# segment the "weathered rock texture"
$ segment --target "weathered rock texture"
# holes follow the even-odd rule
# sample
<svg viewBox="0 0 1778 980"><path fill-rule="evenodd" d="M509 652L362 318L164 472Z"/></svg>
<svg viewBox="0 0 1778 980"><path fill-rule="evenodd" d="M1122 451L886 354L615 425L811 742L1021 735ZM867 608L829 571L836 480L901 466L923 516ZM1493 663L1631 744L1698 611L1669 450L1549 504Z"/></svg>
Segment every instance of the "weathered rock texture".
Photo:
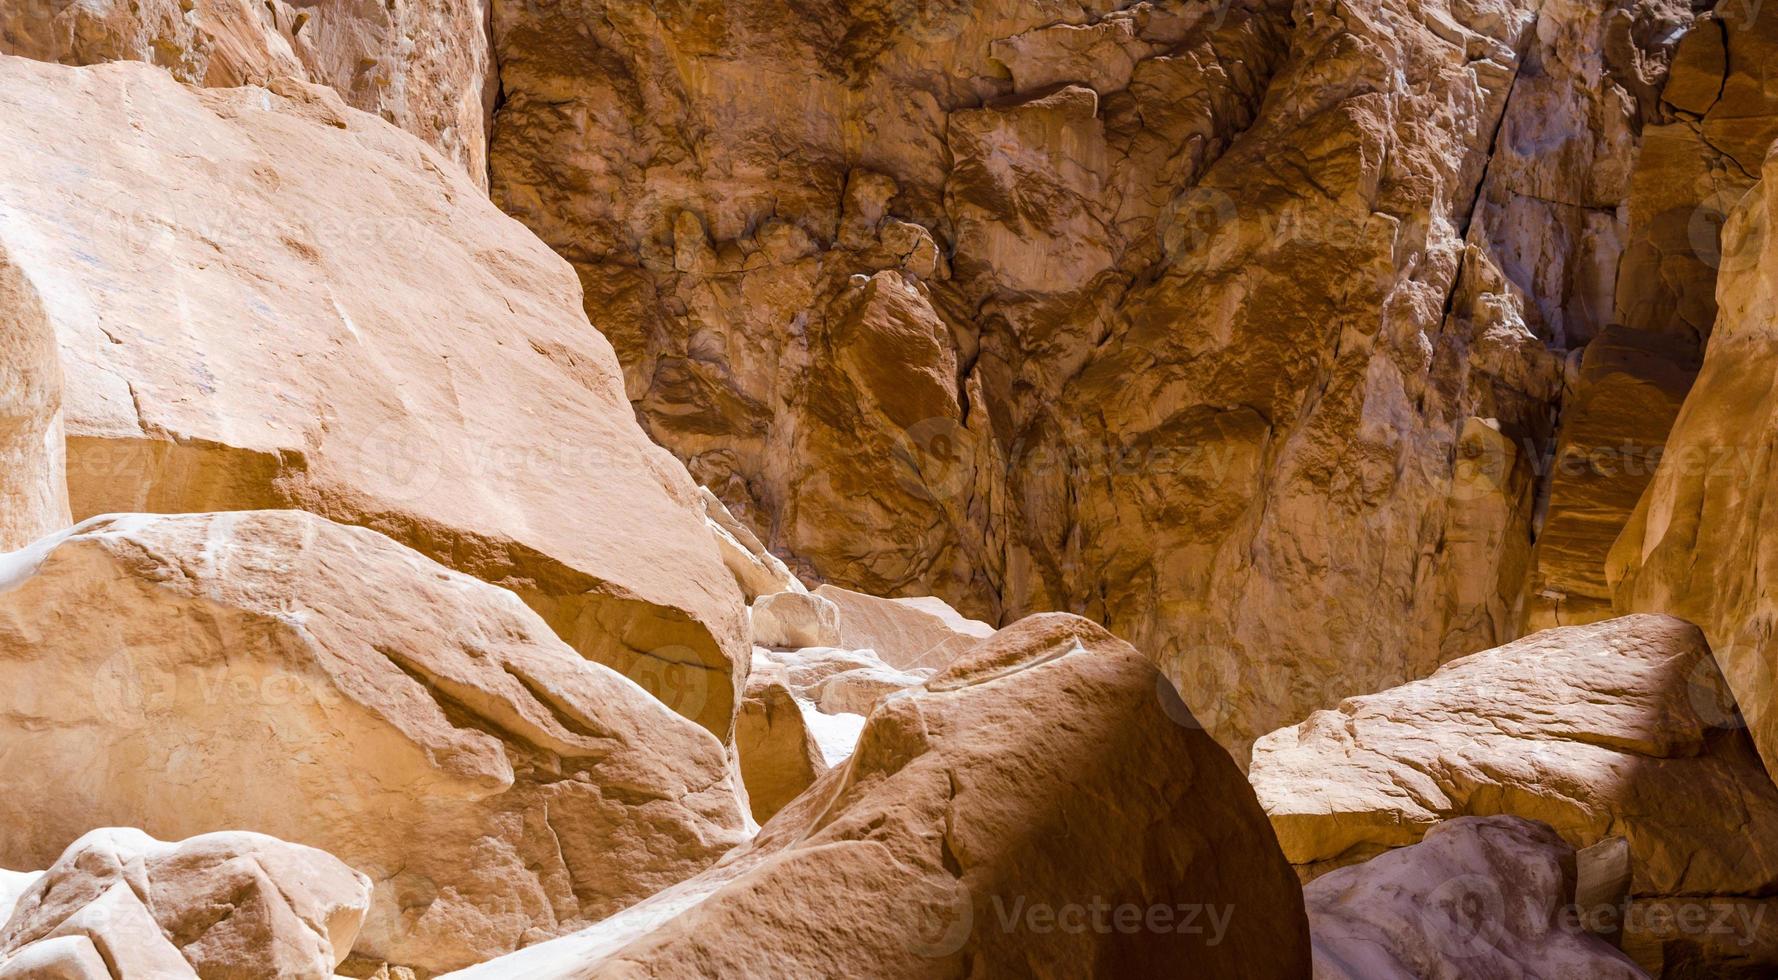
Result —
<svg viewBox="0 0 1778 980"><path fill-rule="evenodd" d="M324 852L249 832L214 832L169 845L133 829L106 828L83 835L18 897L11 915L0 927L0 976L108 980L171 980L221 977L326 980L353 947L371 898L371 881Z"/></svg>
<svg viewBox="0 0 1778 980"><path fill-rule="evenodd" d="M1778 791L1763 769L1699 630L1668 616L1633 616L1545 632L1449 663L1430 678L1374 695L1357 697L1257 741L1251 777L1289 859L1309 875L1414 842L1440 821L1463 815L1511 814L1548 823L1574 846L1589 846L1611 836L1628 839L1632 880L1623 947L1653 974L1679 976L1742 974L1685 972L1702 964L1711 970L1752 969L1750 976L1778 968L1778 861ZM1683 920L1661 910L1688 907Z"/></svg>
<svg viewBox="0 0 1778 980"><path fill-rule="evenodd" d="M477 0L175 0L0 0L0 53L79 66L126 59L159 65L184 82L213 87L264 85L282 76L331 86L352 106L373 113L425 140L461 166L479 186L486 187L487 124L497 92L484 3Z"/></svg>
<svg viewBox="0 0 1778 980"><path fill-rule="evenodd" d="M780 559L764 546L751 529L734 517L720 500L706 488L700 487L700 496L705 506L706 522L725 565L734 577L746 600L750 602L762 596L782 592L807 592L807 588L794 576Z"/></svg>
<svg viewBox="0 0 1778 980"><path fill-rule="evenodd" d="M0 248L0 551L16 549L69 523L61 410L62 380L56 338L33 286Z"/></svg>
<svg viewBox="0 0 1778 980"><path fill-rule="evenodd" d="M837 606L821 596L800 591L793 591L761 596L751 604L750 619L753 645L779 648L832 647L840 642L840 612Z"/></svg>
<svg viewBox="0 0 1778 980"><path fill-rule="evenodd" d="M817 743L805 722L804 712L788 685L781 665L756 665L750 677L737 722L735 745L753 816L763 824L813 784L829 768Z"/></svg>
<svg viewBox="0 0 1778 980"><path fill-rule="evenodd" d="M358 953L432 971L464 966L609 914L705 867L742 839L743 820L721 743L609 669L582 659L511 593L449 570L371 530L339 525L297 510L190 515L101 517L7 557L0 595L0 741L7 749L0 790L0 867L42 868L76 837L94 826L136 826L167 840L223 829L245 829L324 849L371 877L376 889Z"/></svg>
<svg viewBox="0 0 1778 980"><path fill-rule="evenodd" d="M1525 631L1593 622L1613 615L1606 566L1611 547L1625 527L1664 453L1666 438L1698 368L1698 341L1689 335L1638 330L1612 324L1584 350L1573 397L1564 404L1560 436L1551 464L1546 517L1537 540Z"/></svg>
<svg viewBox="0 0 1778 980"><path fill-rule="evenodd" d="M1571 912L1577 881L1574 850L1546 826L1512 817L1461 818L1437 825L1418 843L1317 879L1304 889L1313 943L1315 980L1421 980L1432 977L1503 978L1535 977L1546 980L1641 980L1648 975L1604 940L1584 930Z"/></svg>
<svg viewBox="0 0 1778 980"><path fill-rule="evenodd" d="M1778 369L1778 237L1771 232L1778 224L1778 158L1767 158L1763 180L1734 211L1723 230L1723 266L1718 289L1719 312L1701 372L1674 425L1667 451L1635 515L1611 553L1617 603L1625 609L1667 612L1699 624L1707 634L1769 768L1778 763L1778 653L1772 634L1778 598L1772 589L1775 524L1764 508L1778 490L1772 466L1778 406L1771 378Z"/></svg>
<svg viewBox="0 0 1778 980"><path fill-rule="evenodd" d="M1771 142L1778 137L1778 87L1771 83L1770 67L1778 57L1778 7L1724 0L1715 12L1698 20L1679 46L1656 115L1647 126L1626 203L1628 237L1617 277L1615 325L1585 355L1574 395L1563 408L1561 436L1549 480L1547 518L1540 535L1527 615L1528 630L1607 618L1613 609L1605 568L1611 548L1653 476L1678 408L1697 371L1701 352L1717 317L1716 291L1719 272L1733 272L1746 257L1725 253L1718 234L1724 218L1752 185Z"/></svg>
<svg viewBox="0 0 1778 980"><path fill-rule="evenodd" d="M815 593L834 603L840 611L840 645L856 650L870 649L887 664L898 669L941 668L995 632L993 628L984 622L968 619L937 597L882 598L828 585L820 586Z"/></svg>
<svg viewBox="0 0 1778 980"><path fill-rule="evenodd" d="M1164 975L1187 963L1204 976L1304 978L1309 970L1308 935L1295 882L1245 781L1226 753L1198 728L1155 669L1132 649L1083 619L1052 613L1008 627L934 678L923 692L884 703L870 719L855 755L778 815L752 844L710 871L590 929L463 972L462 977L652 976L672 977L773 975L907 977L1011 976L1086 969L1105 976Z"/></svg>
<svg viewBox="0 0 1778 980"><path fill-rule="evenodd" d="M740 595L710 538L699 493L676 460L649 443L633 419L609 345L588 325L570 269L415 138L343 105L328 90L284 82L276 93L254 88L191 90L151 66L123 63L78 69L0 58L0 268L13 267L34 291L60 351L71 509L76 519L107 512L172 512L294 507L379 530L447 565L518 592L580 653L621 670L726 740L749 655Z"/></svg>
<svg viewBox="0 0 1778 980"><path fill-rule="evenodd" d="M1158 657L1207 725L1235 746L1343 693L1383 688L1516 634L1530 559L1537 462L1549 451L1564 359L1609 322L1633 162L1673 45L1693 15L1683 0L1558 4L1530 0L1182 3L815 4L567 0L551 5L498 4L493 19L503 93L491 151L492 195L575 265L647 427L804 576L880 595L935 594L994 624L1036 609L1069 609L1104 623Z"/></svg>

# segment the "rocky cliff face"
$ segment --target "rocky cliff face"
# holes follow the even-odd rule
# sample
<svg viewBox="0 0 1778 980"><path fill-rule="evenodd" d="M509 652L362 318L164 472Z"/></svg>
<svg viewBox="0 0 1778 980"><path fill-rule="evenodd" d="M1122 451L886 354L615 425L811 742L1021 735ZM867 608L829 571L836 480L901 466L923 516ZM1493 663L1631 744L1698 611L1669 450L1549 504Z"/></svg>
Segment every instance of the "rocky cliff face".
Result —
<svg viewBox="0 0 1778 980"><path fill-rule="evenodd" d="M990 620L1055 607L1094 617L1156 652L1214 730L1236 744L1328 698L1422 674L1443 658L1512 637L1522 615L1540 467L1554 440L1565 358L1610 324L1643 128L1666 120L1658 96L1672 49L1693 15L1683 3L1296 4L895 4L866 8L579 0L555 5L495 5L502 92L492 151L493 197L576 265L593 319L612 337L644 425L805 575L879 593L935 591Z"/></svg>

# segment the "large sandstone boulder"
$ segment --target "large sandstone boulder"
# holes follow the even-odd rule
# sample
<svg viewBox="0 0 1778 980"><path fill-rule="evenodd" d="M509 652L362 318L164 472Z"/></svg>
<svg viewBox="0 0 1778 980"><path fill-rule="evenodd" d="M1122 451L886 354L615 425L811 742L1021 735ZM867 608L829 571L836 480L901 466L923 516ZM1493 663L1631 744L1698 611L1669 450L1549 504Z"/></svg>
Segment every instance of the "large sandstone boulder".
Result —
<svg viewBox="0 0 1778 980"><path fill-rule="evenodd" d="M331 86L353 107L372 112L425 140L466 171L477 185L486 187L487 122L497 92L483 0L422 0L398 3L379 0L260 0L0 0L0 53L78 66L128 59L156 64L187 83L215 87L262 85L282 76Z"/></svg>
<svg viewBox="0 0 1778 980"><path fill-rule="evenodd" d="M1767 157L1762 182L1744 198L1723 229L1723 265L1718 285L1719 314L1697 379L1674 424L1666 453L1638 508L1610 555L1617 605L1626 610L1665 612L1685 618L1703 627L1769 768L1778 766L1778 650L1772 635L1778 597L1771 585L1778 557L1778 533L1764 507L1778 492L1772 464L1778 404L1771 379L1778 366L1778 214L1778 158Z"/></svg>
<svg viewBox="0 0 1778 980"><path fill-rule="evenodd" d="M6 558L0 593L0 828L0 867L43 868L80 834L98 826L137 826L164 840L240 828L323 849L370 876L376 887L358 953L434 971L464 966L610 914L706 867L743 838L743 820L722 744L615 672L580 657L512 594L446 568L372 530L341 525L298 511L99 517Z"/></svg>
<svg viewBox="0 0 1778 980"><path fill-rule="evenodd" d="M1669 616L1631 616L1590 625L1555 629L1449 663L1429 678L1381 693L1356 697L1255 742L1251 778L1288 858L1307 876L1416 842L1438 822L1464 815L1510 814L1547 823L1577 848L1620 836L1628 841L1631 878L1622 944L1650 973L1682 976L1687 963L1778 969L1778 903L1768 897L1778 885L1778 854L1765 843L1778 837L1778 791L1762 767L1700 631Z"/></svg>
<svg viewBox="0 0 1778 980"><path fill-rule="evenodd" d="M72 516L129 511L177 512L292 507L375 528L454 568L516 591L582 654L625 672L726 740L749 654L739 593L710 539L696 485L636 427L609 346L586 321L571 270L419 141L311 86L194 91L148 65L122 63L79 69L0 58L0 252L35 294L60 350Z"/></svg>
<svg viewBox="0 0 1778 980"><path fill-rule="evenodd" d="M802 577L880 595L932 594L989 623L1048 608L1082 612L1154 653L1205 723L1241 755L1251 738L1351 691L1378 690L1518 634L1538 509L1537 469L1551 448L1567 358L1609 325L1642 126L1656 121L1666 63L1694 13L1686 0L1551 4L1530 0L1339 0L1048 4L1021 2L781 5L773 0L666 6L646 0L497 4L493 19L503 92L490 160L492 196L572 262L618 352L643 423Z"/></svg>
<svg viewBox="0 0 1778 980"><path fill-rule="evenodd" d="M998 976L1087 969L1104 976L1171 976L1185 965L1202 977L1301 978L1309 974L1309 949L1299 890L1244 779L1227 754L1193 723L1165 680L1135 650L1083 619L1054 613L1021 620L951 665L920 692L884 703L871 717L854 756L781 812L752 844L701 875L592 928L462 972L463 978L622 976L679 977L772 975L919 978Z"/></svg>
<svg viewBox="0 0 1778 980"><path fill-rule="evenodd" d="M0 931L0 978L61 977L100 980L174 980L181 977L296 978L323 980L331 976L353 946L370 901L372 882L326 853L250 832L209 833L170 845L133 829L105 828L83 835L22 893Z"/></svg>
<svg viewBox="0 0 1778 980"><path fill-rule="evenodd" d="M1546 826L1514 817L1462 817L1436 825L1419 843L1316 879L1304 889L1313 942L1315 980L1420 980L1443 977L1483 980L1534 977L1544 980L1645 980L1647 974L1603 939L1583 929L1573 907L1577 881L1574 849Z"/></svg>

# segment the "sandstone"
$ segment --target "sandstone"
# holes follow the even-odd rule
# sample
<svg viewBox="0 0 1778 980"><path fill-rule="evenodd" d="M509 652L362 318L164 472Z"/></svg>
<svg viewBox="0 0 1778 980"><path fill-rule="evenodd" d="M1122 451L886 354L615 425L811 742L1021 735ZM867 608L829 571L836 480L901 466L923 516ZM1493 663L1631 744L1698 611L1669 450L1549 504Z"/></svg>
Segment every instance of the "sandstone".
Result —
<svg viewBox="0 0 1778 980"><path fill-rule="evenodd" d="M1772 270L1778 269L1778 239L1770 232L1778 218L1777 159L1766 158L1762 181L1744 198L1723 228L1723 260L1717 291L1719 311L1697 380L1675 421L1664 458L1610 557L1615 602L1620 609L1669 613L1699 624L1707 635L1769 770L1778 760L1778 712L1773 711L1777 657L1772 641L1772 616L1778 605L1768 584L1774 556L1772 523L1762 508L1774 490L1771 431L1778 411L1768 373L1778 368L1778 291L1774 290Z"/></svg>
<svg viewBox="0 0 1778 980"><path fill-rule="evenodd" d="M1673 50L1694 16L1684 0L1618 0L1600 5L1422 0L1119 4L820 4L793 18L763 0L664 11L640 0L497 5L493 24L504 96L490 154L492 197L573 263L622 364L642 423L803 579L885 596L932 595L993 625L1050 608L1082 613L1152 652L1207 725L1242 757L1251 738L1340 697L1421 677L1446 659L1512 639L1524 619L1539 504L1538 468L1554 447L1568 359L1611 323L1644 129L1670 121L1658 98Z"/></svg>
<svg viewBox="0 0 1778 980"><path fill-rule="evenodd" d="M732 515L721 501L706 488L700 488L700 495L705 507L706 521L724 563L734 577L745 599L750 602L764 595L782 592L807 592L807 588L789 570L782 561L765 548L754 533Z"/></svg>
<svg viewBox="0 0 1778 980"><path fill-rule="evenodd" d="M0 926L4 924L10 917L13 909L19 898L23 894L42 876L42 872L16 872L0 869Z"/></svg>
<svg viewBox="0 0 1778 980"><path fill-rule="evenodd" d="M6 558L0 597L0 719L8 762L0 776L0 867L43 867L73 838L96 826L135 826L168 840L226 829L245 829L324 850L369 876L375 887L357 953L434 972L464 966L606 916L706 867L743 838L744 822L722 744L614 671L579 656L515 595L444 567L372 530L336 524L300 511L98 517Z"/></svg>
<svg viewBox="0 0 1778 980"><path fill-rule="evenodd" d="M822 682L815 696L815 702L821 711L831 714L852 714L869 715L877 703L894 693L920 685L934 673L930 668L918 669L917 674L884 667L866 667L841 672L830 676Z"/></svg>
<svg viewBox="0 0 1778 980"><path fill-rule="evenodd" d="M816 589L817 594L833 602L841 610L841 645L853 649L870 649L886 663L898 669L941 668L985 638L993 635L994 629L986 623L966 618L938 597L884 598L867 595L828 584Z"/></svg>
<svg viewBox="0 0 1778 980"><path fill-rule="evenodd" d="M1549 478L1547 516L1538 537L1526 619L1526 631L1598 621L1612 616L1611 589L1606 576L1607 557L1661 460L1667 435L1699 366L1698 340L1684 334L1638 331L1610 325L1584 349L1574 400L1567 403Z"/></svg>
<svg viewBox="0 0 1778 980"><path fill-rule="evenodd" d="M1458 816L1506 814L1545 822L1578 848L1617 836L1628 840L1631 879L1624 947L1653 975L1699 961L1724 969L1747 960L1771 970L1778 921L1766 923L1778 874L1778 855L1763 843L1778 833L1778 789L1766 775L1701 633L1679 619L1642 615L1541 632L1509 645L1453 661L1425 680L1347 701L1255 742L1251 778L1289 859L1307 876L1413 843L1442 821ZM1693 906L1685 920L1648 911L1674 904ZM1733 922L1726 937L1712 927Z"/></svg>
<svg viewBox="0 0 1778 980"><path fill-rule="evenodd" d="M485 188L487 127L497 89L483 3L430 0L408 3L303 2L232 0L0 0L0 53L78 66L128 59L155 64L187 83L217 87L264 85L284 76L331 86L353 107L376 114L427 141Z"/></svg>
<svg viewBox="0 0 1778 980"><path fill-rule="evenodd" d="M70 523L65 478L61 406L61 370L52 331L48 328L34 293L20 269L0 249L0 551L15 549Z"/></svg>
<svg viewBox="0 0 1778 980"><path fill-rule="evenodd" d="M182 512L294 507L379 530L447 565L517 592L583 655L617 668L726 741L749 656L740 594L712 544L696 485L635 424L610 347L587 323L571 268L484 199L469 180L413 137L344 105L328 90L288 81L277 88L190 89L149 65L122 63L79 69L0 58L0 160L0 265L22 273L30 328L53 335L60 355L71 516L133 511Z"/></svg>
<svg viewBox="0 0 1778 980"><path fill-rule="evenodd" d="M328 978L351 949L370 903L371 881L324 852L253 833L224 832L201 835L171 845L132 829L106 828L84 834L22 893L0 931L0 977L51 976L154 980L176 977L251 977Z"/></svg>
<svg viewBox="0 0 1778 980"><path fill-rule="evenodd" d="M805 720L803 710L791 692L780 668L752 672L737 721L735 746L739 756L741 770L755 819L763 824L803 792L828 768L828 763Z"/></svg>
<svg viewBox="0 0 1778 980"><path fill-rule="evenodd" d="M752 638L755 645L782 648L831 647L841 642L841 612L835 604L819 595L805 592L784 592L758 597L751 608Z"/></svg>
<svg viewBox="0 0 1778 980"><path fill-rule="evenodd" d="M1240 772L1171 694L1171 686L1134 650L1083 619L1052 613L1007 627L932 679L924 692L888 701L873 714L850 763L830 772L766 826L755 841L711 870L581 933L544 943L457 974L462 977L791 975L804 976L943 977L1014 975L1071 963L1116 976L1159 975L1188 962L1205 976L1305 977L1310 947L1299 890ZM1059 928L1055 924L1132 915L1157 925L1135 930Z"/></svg>
<svg viewBox="0 0 1778 980"><path fill-rule="evenodd" d="M1313 940L1315 980L1417 980L1428 977L1537 977L1543 980L1644 980L1648 975L1605 941L1581 928L1571 911L1577 883L1573 849L1546 826L1514 817L1461 817L1434 826L1419 843L1316 879L1304 889Z"/></svg>
<svg viewBox="0 0 1778 980"><path fill-rule="evenodd" d="M1575 389L1562 406L1562 430L1548 483L1547 518L1540 533L1526 621L1529 630L1609 617L1612 607L1606 569L1612 544L1626 527L1662 455L1670 428L1698 369L1700 355L1716 321L1718 274L1733 269L1736 258L1724 254L1719 233L1725 216L1751 187L1768 145L1778 136L1778 91L1766 81L1765 66L1778 56L1778 11L1728 1L1696 23L1680 43L1659 106L1650 115L1625 202L1628 235L1618 269L1614 303L1617 322L1586 350Z"/></svg>

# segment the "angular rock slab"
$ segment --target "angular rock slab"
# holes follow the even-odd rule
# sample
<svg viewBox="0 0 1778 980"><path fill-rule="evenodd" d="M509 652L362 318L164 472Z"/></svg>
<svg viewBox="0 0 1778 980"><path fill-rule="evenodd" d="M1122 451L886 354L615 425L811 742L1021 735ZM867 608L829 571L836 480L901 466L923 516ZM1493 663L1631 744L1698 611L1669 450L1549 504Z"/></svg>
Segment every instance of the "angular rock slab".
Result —
<svg viewBox="0 0 1778 980"><path fill-rule="evenodd" d="M1304 889L1312 936L1315 980L1418 980L1430 977L1495 978L1537 977L1541 980L1644 980L1648 975L1610 944L1581 928L1568 911L1576 886L1574 850L1547 826L1513 817L1463 817L1434 826L1421 842L1318 878Z"/></svg>
<svg viewBox="0 0 1778 980"><path fill-rule="evenodd" d="M104 828L85 834L22 892L0 931L0 977L94 976L114 980L168 980L179 977L328 978L352 948L371 900L371 881L325 852L254 833L222 832L197 836L175 844L160 842L136 829Z"/></svg>
<svg viewBox="0 0 1778 980"><path fill-rule="evenodd" d="M932 679L924 690L888 700L873 714L850 761L825 776L767 825L753 843L702 874L594 927L453 975L464 978L619 976L679 977L748 975L914 977L1010 976L1089 966L1103 976L1173 975L1184 962L1199 976L1306 978L1309 968L1308 936L1298 887L1247 785L1226 752L1194 724L1167 682L1133 649L1083 618L1045 613L1006 628Z"/></svg>
<svg viewBox="0 0 1778 980"><path fill-rule="evenodd" d="M989 624L965 617L938 597L881 598L827 584L818 588L815 592L840 608L840 644L850 649L872 649L886 663L897 668L941 668L996 631Z"/></svg>
<svg viewBox="0 0 1778 980"><path fill-rule="evenodd" d="M753 816L763 824L803 792L829 767L805 720L804 711L786 683L784 668L772 664L763 669L757 666L749 676L748 687L737 721L735 745Z"/></svg>
<svg viewBox="0 0 1778 980"><path fill-rule="evenodd" d="M362 955L434 971L467 965L614 912L706 867L742 838L743 820L721 744L630 681L573 653L514 595L445 568L377 533L294 511L100 517L6 557L0 583L0 827L0 867L43 867L71 840L95 826L136 826L168 840L224 829L245 829L323 849L372 877L376 891L357 951Z"/></svg>
<svg viewBox="0 0 1778 980"><path fill-rule="evenodd" d="M712 545L696 485L638 429L609 346L586 322L572 270L416 139L341 104L330 91L289 82L265 89L192 90L147 64L119 63L81 69L0 58L0 260L21 270L60 347L72 516L128 511L185 512L294 507L377 529L456 569L515 590L582 654L625 672L726 740L748 657L740 595Z"/></svg>
<svg viewBox="0 0 1778 980"><path fill-rule="evenodd" d="M1630 847L1630 908L1625 911L1624 947L1650 972L1698 960L1717 968L1749 959L1762 969L1778 969L1778 904L1769 900L1778 878L1778 791L1761 766L1700 631L1676 618L1643 615L1542 632L1503 647L1455 660L1427 679L1347 701L1256 741L1250 777L1288 856L1306 877L1418 841L1433 825L1457 816L1507 814L1545 822L1578 848L1621 836ZM1690 907L1686 919L1661 911L1676 904Z"/></svg>

